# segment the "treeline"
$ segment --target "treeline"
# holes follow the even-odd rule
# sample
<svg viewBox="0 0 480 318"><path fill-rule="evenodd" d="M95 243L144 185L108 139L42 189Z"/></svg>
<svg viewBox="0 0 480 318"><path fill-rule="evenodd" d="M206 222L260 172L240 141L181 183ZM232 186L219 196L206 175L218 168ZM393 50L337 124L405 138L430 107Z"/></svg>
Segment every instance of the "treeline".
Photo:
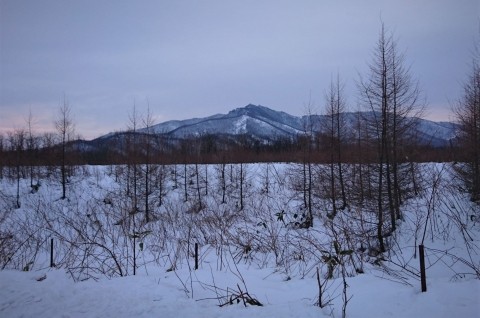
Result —
<svg viewBox="0 0 480 318"><path fill-rule="evenodd" d="M198 163L202 164L235 163L278 162L292 162L296 163L304 161L305 153L309 153L309 161L316 163L326 163L330 161L331 151L325 143L326 137L322 132L310 137L300 135L290 138L280 138L268 141L256 139L250 136L236 136L208 135L197 137L190 137L182 139L172 139L167 136L139 136L140 139L145 138L150 139L150 144L163 145L158 148L153 147L151 157L152 163L162 164ZM444 162L461 160L458 154L458 147L454 144L447 147L439 147L417 144L412 144L405 148L405 153L409 154L408 158L403 158L403 160L418 162ZM103 146L102 150L79 154L87 164L121 164L127 162L127 157L136 156L132 153L128 154L125 149L120 148L113 143L109 143L109 146ZM342 163L367 163L376 161L376 154L374 149L364 147L353 142L347 142L341 145L343 154Z"/></svg>
<svg viewBox="0 0 480 318"><path fill-rule="evenodd" d="M214 135L212 134L180 139L162 135L149 135L142 133L136 133L139 150L148 142L151 146L150 160L154 163L159 164L199 163L204 164L227 163L282 162L302 162L305 153L309 151L310 160L315 163L329 163L331 156L330 149L327 143L328 136L322 133L318 133L311 137L300 135L290 138L279 138L267 141L259 140L247 135L235 136ZM57 135L51 133L29 136L26 130L18 130L4 135L0 134L0 167L31 166L61 166L63 151ZM141 157L125 148L125 140L132 137L133 133L125 132L116 134L103 140L95 140L91 141L77 140L67 142L65 151L68 158L67 165L99 165L124 164L133 156L142 161ZM404 149L410 155L402 159L417 162L438 162L463 161L459 143L454 142L449 146L433 146L413 143ZM344 142L340 147L344 155L341 162L348 163L369 163L376 161L376 154L374 149L367 148L351 139Z"/></svg>

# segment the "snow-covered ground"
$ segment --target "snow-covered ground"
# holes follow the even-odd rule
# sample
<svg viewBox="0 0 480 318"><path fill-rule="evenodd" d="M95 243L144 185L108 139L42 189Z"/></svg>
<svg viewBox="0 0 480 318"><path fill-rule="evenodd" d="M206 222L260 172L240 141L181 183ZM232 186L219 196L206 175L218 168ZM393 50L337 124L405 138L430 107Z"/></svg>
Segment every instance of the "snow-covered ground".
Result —
<svg viewBox="0 0 480 318"><path fill-rule="evenodd" d="M340 316L341 301L337 298L331 306L321 309L313 305L316 292L316 281L311 278L285 280L271 271L251 268L241 268L249 292L262 302L263 307L251 306L245 308L241 303L223 307L218 306L218 301L210 299L216 297L215 292L199 283L213 285L212 274L218 288L235 287L237 280L231 278L228 272L211 272L208 264L204 264L201 269L192 273L193 287L188 286L190 293L186 294L180 280L186 280L190 275L186 270L177 274L151 269L148 275L131 276L97 281L74 282L61 270L42 270L27 272L8 270L0 271L0 316L5 317L324 317L328 317L332 312L336 317ZM349 292L352 296L347 308L349 317L478 317L480 313L480 285L478 280L453 281L447 276L428 280L428 291L422 294L418 285L406 286L378 276L374 271L348 279ZM36 280L46 275L45 279L41 281Z"/></svg>
<svg viewBox="0 0 480 318"><path fill-rule="evenodd" d="M161 195L152 179L152 221L142 225L135 225L133 233L142 233L133 244L132 238L121 234L118 220L125 203L124 185L110 167L83 167L70 182L67 200L60 200L60 187L56 179L43 180L38 192L30 193L29 180L21 180L21 208L14 209L16 182L3 180L0 189L3 218L0 223L2 238L13 233L16 240L23 238L28 242L13 250L12 260L1 259L4 270L0 271L0 317L342 317L343 280L337 265L332 280L325 280L326 268L320 256L333 245L321 214L316 215L313 228L309 230L293 226L301 199L290 179L296 168L286 164L257 164L241 167L245 175L244 210L239 212L238 166L227 166L227 203L221 203L222 191L220 184L221 166L199 167L201 188L196 186L195 167L188 166L188 200L184 203L183 166L178 166L178 185L174 185L172 168L168 167L161 207L153 198ZM462 195L440 190L434 194L427 191L420 197L409 200L404 207L405 219L390 242L390 250L381 261L370 255L356 256L354 262L364 273L355 273L353 264L347 266L347 317L480 317L480 281L474 268L479 269L480 222L476 219L480 211ZM420 292L419 263L416 247L426 230L427 293ZM263 306L244 305L243 301L227 304L229 297L237 295L242 291L259 301ZM327 282L322 300L331 302L323 308L316 306L319 292L316 273L319 267L321 282ZM427 164L422 167L426 176L435 177L443 168L438 164ZM203 205L199 213L186 212L192 209L200 188ZM194 271L193 241L199 242L199 268ZM55 239L55 268L49 268L51 238ZM80 242L95 243L95 249L71 248ZM132 246L136 248L136 276L132 271ZM428 203L435 205L435 209L428 209ZM2 252L11 251L4 245ZM116 216L110 220L106 213ZM77 230L87 233L82 237Z"/></svg>
<svg viewBox="0 0 480 318"><path fill-rule="evenodd" d="M321 309L313 305L316 292L316 282L313 278L285 280L277 275L271 275L271 270L246 269L242 270L249 292L262 302L263 307L251 306L245 308L241 303L219 308L217 300L201 300L216 297L214 292L196 282L211 283L212 277L209 267L205 265L193 274L193 298L186 295L179 279L175 274L151 270L148 276L142 275L75 283L61 270L43 270L28 272L5 270L0 273L0 316L5 317L328 317L332 311L336 318L340 316L341 301L337 298L331 307ZM413 286L402 285L377 276L374 272L348 279L349 292L352 296L347 309L347 317L480 317L480 285L478 280L457 281L452 282L449 277L428 279L428 292L421 294L419 285ZM236 288L236 283L227 272L214 272L215 282L218 287L227 287ZM190 275L184 271L176 274L184 279ZM41 282L36 280L46 274L46 279Z"/></svg>

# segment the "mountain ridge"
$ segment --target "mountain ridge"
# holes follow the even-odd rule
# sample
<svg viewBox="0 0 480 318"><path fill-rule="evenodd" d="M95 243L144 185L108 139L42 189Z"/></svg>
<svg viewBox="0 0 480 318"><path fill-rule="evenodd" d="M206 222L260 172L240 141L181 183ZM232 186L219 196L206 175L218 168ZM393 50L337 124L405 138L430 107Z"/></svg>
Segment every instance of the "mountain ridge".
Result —
<svg viewBox="0 0 480 318"><path fill-rule="evenodd" d="M262 130L266 125L271 127L270 132L272 130L280 132L280 135L291 135L299 132L298 125L299 118L284 112L276 111L264 106L249 104L248 106L233 109L226 114L217 114L201 118L197 118L181 120L172 120L157 124L151 127L149 131L158 134L166 134L181 138L193 136L198 136L202 134L224 134L235 135L249 133L251 129L256 130ZM266 137L272 134L266 133L260 133L262 137ZM147 132L147 129L141 129L140 132ZM297 121L294 126L290 123ZM257 131L254 135L259 133Z"/></svg>
<svg viewBox="0 0 480 318"><path fill-rule="evenodd" d="M249 104L249 105L233 109L225 114L217 114L205 117L180 120L171 120L156 124L149 128L138 129L140 133L165 135L180 139L195 137L199 137L203 135L241 135L246 134L256 139L263 140L273 140L279 138L292 138L305 132L305 126L309 116L295 116L282 111L277 111L265 106ZM442 121L438 122L420 118L416 118L418 125L416 135L420 137L423 143L438 147L446 146L456 138L458 125L451 122ZM351 130L359 112L345 112L343 117ZM314 131L319 131L326 115L311 115L316 124ZM365 116L372 112L360 112Z"/></svg>
<svg viewBox="0 0 480 318"><path fill-rule="evenodd" d="M305 133L308 121L313 122L313 132L320 132L327 119L326 115L311 115L295 116L282 111L277 111L265 106L249 104L249 105L233 109L225 114L215 114L207 117L178 120L172 120L159 123L147 128L138 129L136 133L162 136L175 140L197 138L209 135L226 136L234 139L242 135L262 143L266 143L284 138L293 140L299 135ZM444 121L437 122L419 118L413 118L419 122L414 132L409 132L409 136L417 138L420 144L435 147L448 147L456 142L457 136L458 124ZM355 132L359 113L364 119L373 116L373 112L344 112L343 117L348 131ZM122 132L110 133L92 140L91 143L99 145L131 132L126 131Z"/></svg>

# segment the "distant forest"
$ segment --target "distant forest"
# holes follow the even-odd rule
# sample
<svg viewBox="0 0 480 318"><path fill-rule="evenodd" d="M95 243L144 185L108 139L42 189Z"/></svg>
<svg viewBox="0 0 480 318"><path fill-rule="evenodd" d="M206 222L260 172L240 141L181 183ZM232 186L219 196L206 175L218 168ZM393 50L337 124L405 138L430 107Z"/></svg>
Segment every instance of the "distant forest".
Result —
<svg viewBox="0 0 480 318"><path fill-rule="evenodd" d="M82 140L66 141L64 148L53 133L40 136L31 136L24 131L16 131L5 136L0 136L0 167L29 166L60 166L64 154L67 165L99 165L124 164L134 160L138 163L167 164L197 163L202 164L230 163L279 162L295 162L330 163L334 149L328 135L318 133L313 136L299 135L293 138L279 138L266 142L247 135L234 136L208 135L179 139L161 135L128 132L116 134L106 140L86 141ZM446 147L431 146L417 143L413 140L408 140L408 144L403 142L400 162L445 162L466 160L460 144L456 141ZM335 139L336 150L342 153L341 161L345 163L374 163L377 159L375 143L360 139L350 139L339 142Z"/></svg>

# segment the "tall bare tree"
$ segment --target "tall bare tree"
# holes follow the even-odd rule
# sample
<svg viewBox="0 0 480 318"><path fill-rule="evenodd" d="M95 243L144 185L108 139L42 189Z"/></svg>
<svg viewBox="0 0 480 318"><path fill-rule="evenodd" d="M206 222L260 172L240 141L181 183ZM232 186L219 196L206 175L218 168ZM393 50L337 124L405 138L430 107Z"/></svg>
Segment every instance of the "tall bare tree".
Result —
<svg viewBox="0 0 480 318"><path fill-rule="evenodd" d="M61 171L62 199L66 199L66 185L68 181L67 178L67 144L71 139L74 133L74 125L72 117L71 109L65 95L64 97L63 104L60 106L58 116L55 122L55 126L60 142L60 167Z"/></svg>
<svg viewBox="0 0 480 318"><path fill-rule="evenodd" d="M330 188L332 203L332 213L328 215L332 218L334 218L337 212L337 182L340 189L342 204L340 208L342 211L347 205L344 179L343 176L342 153L343 143L345 140L346 129L344 119L346 108L346 103L343 91L345 86L340 82L340 77L337 73L336 81L331 80L330 88L325 95L326 105L326 116L327 120L323 126L324 133L327 137L328 141L327 148L330 154Z"/></svg>
<svg viewBox="0 0 480 318"><path fill-rule="evenodd" d="M35 163L37 155L38 145L37 139L33 132L33 127L34 123L33 114L30 108L28 116L26 119L27 128L26 135L27 133L26 140L27 160L28 160L30 180L30 186L33 190L34 186L33 182L35 175L34 171L35 169Z"/></svg>
<svg viewBox="0 0 480 318"><path fill-rule="evenodd" d="M149 103L147 107L147 112L145 118L144 117L143 122L145 129L146 133L144 135L144 144L143 142L144 148L145 165L144 178L145 194L144 198L145 200L145 221L148 223L150 220L150 214L149 199L150 189L151 167L152 145L152 127L154 123L153 115L150 110Z"/></svg>
<svg viewBox="0 0 480 318"><path fill-rule="evenodd" d="M132 209L131 213L134 214L139 210L138 201L138 180L139 174L138 170L139 158L138 131L140 120L138 113L135 102L133 107L132 112L129 116L128 130L126 140L127 169L127 195L131 196L132 200Z"/></svg>
<svg viewBox="0 0 480 318"><path fill-rule="evenodd" d="M396 227L396 220L401 218L400 209L402 198L408 192L399 180L399 174L402 155L401 151L409 141L409 134L416 122L416 118L421 116L424 105L417 82L413 80L405 63L404 54L398 52L397 43L393 38L392 34L387 32L382 22L381 31L373 55L372 61L369 65L369 72L368 77L360 79L359 84L361 103L370 113L367 117L369 128L369 136L376 145L377 159L377 214L378 218L377 233L380 252L385 250L383 229L386 213L390 216L390 231L394 231Z"/></svg>
<svg viewBox="0 0 480 318"><path fill-rule="evenodd" d="M142 156L141 142L140 135L138 131L141 119L137 109L135 101L129 118L128 129L126 137L126 161L127 171L126 175L127 191L127 208L124 212L125 227L123 229L125 237L131 238L132 258L133 275L136 275L137 263L137 240L139 237L138 232L141 225L141 220L139 220L139 215L141 200L140 192L141 188L141 167L140 167ZM146 203L148 206L148 201Z"/></svg>
<svg viewBox="0 0 480 318"><path fill-rule="evenodd" d="M303 136L300 136L302 145L303 182L303 193L304 205L307 211L307 220L305 223L306 227L313 227L313 204L312 200L313 190L313 172L312 165L315 134L315 129L314 125L315 117L313 113L313 104L310 99L306 107L306 114L303 118Z"/></svg>

